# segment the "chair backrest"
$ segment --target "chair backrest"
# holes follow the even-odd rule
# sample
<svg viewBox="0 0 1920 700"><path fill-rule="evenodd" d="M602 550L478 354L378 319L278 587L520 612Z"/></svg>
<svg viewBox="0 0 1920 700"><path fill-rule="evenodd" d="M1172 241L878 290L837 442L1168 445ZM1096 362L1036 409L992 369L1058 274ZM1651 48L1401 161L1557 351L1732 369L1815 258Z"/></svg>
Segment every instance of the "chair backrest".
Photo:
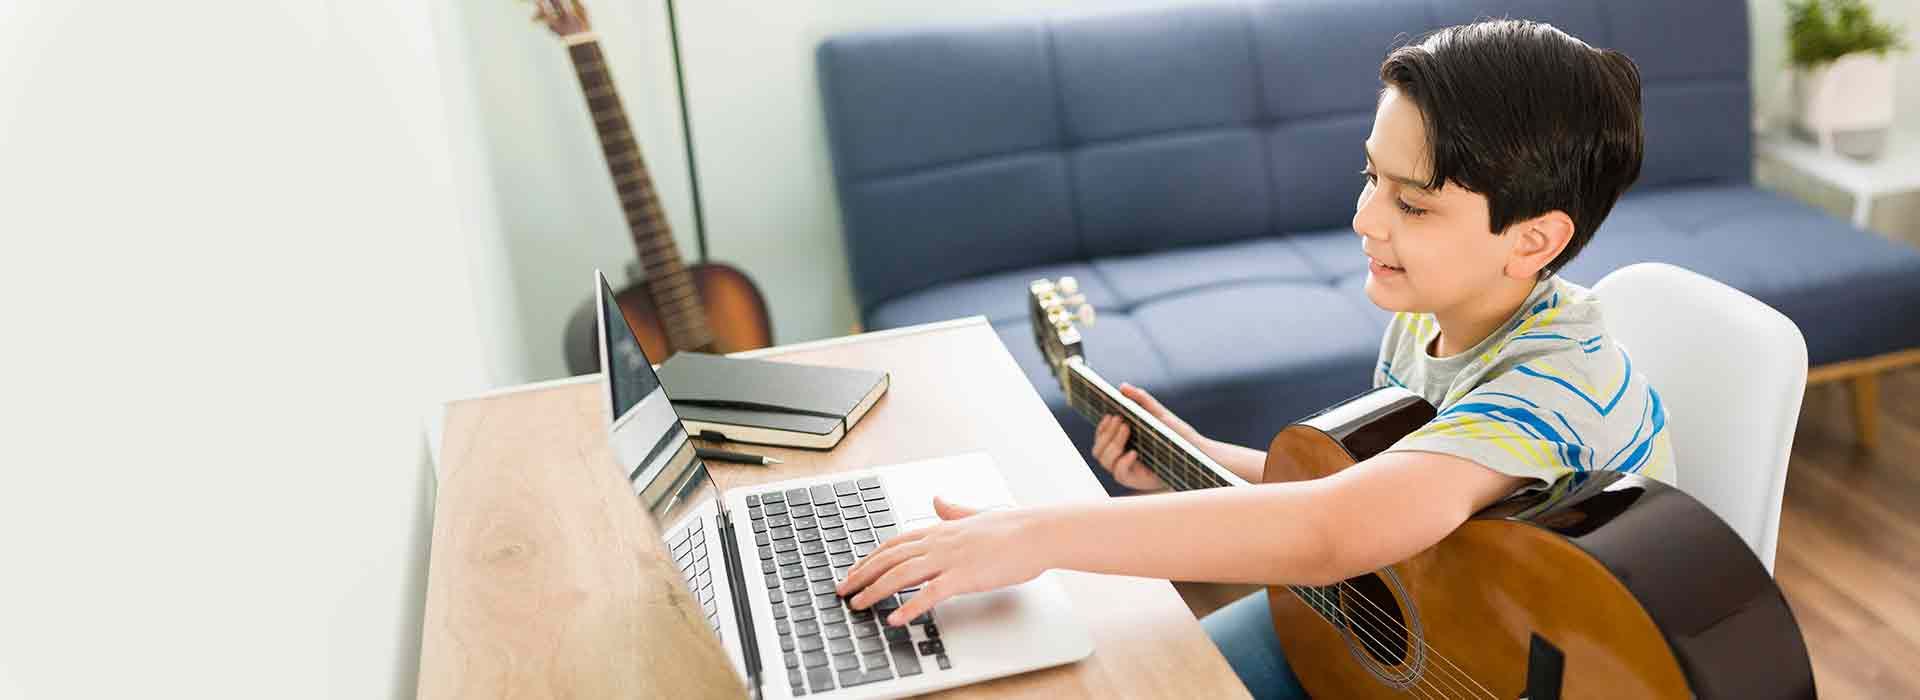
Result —
<svg viewBox="0 0 1920 700"><path fill-rule="evenodd" d="M1708 506L1743 537L1771 573L1773 568L1782 498L1791 447L1804 392L1808 365L1805 341L1797 326L1778 311L1727 285L1676 266L1657 262L1626 266L1607 275L1593 287L1600 300L1608 332L1630 352L1635 369L1644 370L1665 402L1675 460L1676 486Z"/></svg>

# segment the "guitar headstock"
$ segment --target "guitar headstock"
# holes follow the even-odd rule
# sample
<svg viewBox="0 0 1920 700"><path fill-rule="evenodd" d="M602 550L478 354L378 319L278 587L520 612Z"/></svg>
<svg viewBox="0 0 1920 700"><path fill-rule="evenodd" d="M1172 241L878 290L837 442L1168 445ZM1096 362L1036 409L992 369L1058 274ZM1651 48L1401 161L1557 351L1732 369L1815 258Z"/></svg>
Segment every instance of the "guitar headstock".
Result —
<svg viewBox="0 0 1920 700"><path fill-rule="evenodd" d="M529 0L537 8L532 20L544 24L558 36L564 37L590 30L587 14L579 0Z"/></svg>
<svg viewBox="0 0 1920 700"><path fill-rule="evenodd" d="M1080 292L1074 277L1062 277L1058 281L1043 279L1032 281L1029 286L1029 313L1036 342L1051 371L1058 376L1069 359L1084 356L1080 331L1075 324L1090 326L1096 321L1095 311Z"/></svg>

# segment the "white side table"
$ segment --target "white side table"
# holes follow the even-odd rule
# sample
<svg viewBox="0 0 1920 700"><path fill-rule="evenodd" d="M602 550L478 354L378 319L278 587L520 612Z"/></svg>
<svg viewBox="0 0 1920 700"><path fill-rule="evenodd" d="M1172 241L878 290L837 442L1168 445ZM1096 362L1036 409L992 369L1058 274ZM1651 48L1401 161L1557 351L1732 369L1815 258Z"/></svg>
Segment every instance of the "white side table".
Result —
<svg viewBox="0 0 1920 700"><path fill-rule="evenodd" d="M1920 134L1896 130L1889 134L1886 150L1875 160L1860 161L1835 153L1824 152L1817 145L1780 132L1760 134L1756 139L1756 157L1773 160L1804 175L1846 192L1853 198L1852 223L1861 229L1867 229L1872 205L1876 197L1920 191Z"/></svg>

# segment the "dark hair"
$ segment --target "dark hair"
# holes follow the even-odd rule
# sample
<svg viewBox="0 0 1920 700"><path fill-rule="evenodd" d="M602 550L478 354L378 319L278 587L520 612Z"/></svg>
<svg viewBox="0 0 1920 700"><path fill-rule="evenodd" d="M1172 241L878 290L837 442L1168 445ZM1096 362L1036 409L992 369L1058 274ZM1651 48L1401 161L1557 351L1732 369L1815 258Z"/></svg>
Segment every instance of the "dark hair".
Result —
<svg viewBox="0 0 1920 700"><path fill-rule="evenodd" d="M1421 113L1429 144L1432 173L1427 188L1437 189L1449 181L1487 197L1492 231L1497 234L1516 222L1555 210L1565 211L1574 222L1575 232L1563 252L1541 271L1543 276L1559 270L1584 247L1623 192L1637 179L1642 165L1641 88L1638 68L1621 52L1593 48L1547 24L1517 20L1491 20L1439 29L1417 43L1392 50L1380 67L1381 80L1411 100Z"/></svg>

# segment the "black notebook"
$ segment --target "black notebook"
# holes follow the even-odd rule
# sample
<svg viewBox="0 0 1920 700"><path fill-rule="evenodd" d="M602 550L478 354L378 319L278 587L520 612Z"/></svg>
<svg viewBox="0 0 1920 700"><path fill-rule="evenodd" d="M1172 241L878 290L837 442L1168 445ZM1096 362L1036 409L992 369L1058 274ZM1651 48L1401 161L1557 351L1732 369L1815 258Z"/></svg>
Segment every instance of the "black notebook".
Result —
<svg viewBox="0 0 1920 700"><path fill-rule="evenodd" d="M834 447L885 393L891 381L887 372L732 358L702 353L682 352L671 356L659 367L658 376L689 434L705 439L825 450Z"/></svg>

